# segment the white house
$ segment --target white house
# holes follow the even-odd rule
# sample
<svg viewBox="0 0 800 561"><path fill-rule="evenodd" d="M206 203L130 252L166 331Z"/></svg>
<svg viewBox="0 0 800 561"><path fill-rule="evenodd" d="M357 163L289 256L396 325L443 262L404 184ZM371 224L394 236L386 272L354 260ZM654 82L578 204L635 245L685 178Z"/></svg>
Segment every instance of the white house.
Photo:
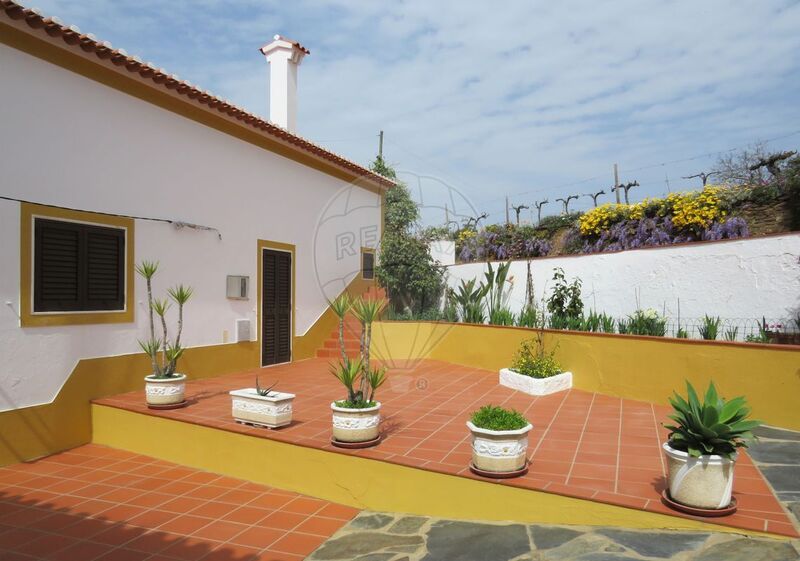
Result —
<svg viewBox="0 0 800 561"><path fill-rule="evenodd" d="M270 68L270 121L264 120L121 50L7 0L0 0L0 237L0 412L52 403L79 364L87 359L140 353L137 341L147 335L146 292L133 267L144 259L161 263L154 282L158 295L179 282L195 289L185 312L184 347L206 350L203 361L214 360L215 352L232 364L256 366L306 358L332 327L324 321L327 302L360 278L361 255L375 248L380 236L382 195L392 182L295 134L297 69L309 51L297 42L278 36L261 49Z"/></svg>

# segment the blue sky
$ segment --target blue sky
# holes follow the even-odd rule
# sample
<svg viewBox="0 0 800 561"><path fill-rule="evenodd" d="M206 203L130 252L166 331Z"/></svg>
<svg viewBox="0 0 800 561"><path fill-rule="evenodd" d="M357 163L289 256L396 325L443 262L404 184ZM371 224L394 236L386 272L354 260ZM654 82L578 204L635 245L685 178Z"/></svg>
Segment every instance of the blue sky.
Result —
<svg viewBox="0 0 800 561"><path fill-rule="evenodd" d="M407 179L428 204L443 185L462 194L449 205L490 213L490 222L504 219L504 195L519 204L610 188L613 162L619 163L622 181L637 179L642 186L631 191L632 200L664 194L667 189L681 190L700 185L680 178L709 168L720 151L778 137L767 146L774 150L800 147L800 4L796 1L646 1L641 0L479 3L475 2L300 0L293 1L143 0L36 0L42 11L89 32L258 114L267 116L268 66L258 49L276 32L298 40L312 51L300 67L298 133L364 165L375 157L379 129L386 131L385 156ZM571 208L589 208L592 200L583 196ZM556 213L558 206L551 201L544 214ZM426 220L437 220L441 212L433 211Z"/></svg>

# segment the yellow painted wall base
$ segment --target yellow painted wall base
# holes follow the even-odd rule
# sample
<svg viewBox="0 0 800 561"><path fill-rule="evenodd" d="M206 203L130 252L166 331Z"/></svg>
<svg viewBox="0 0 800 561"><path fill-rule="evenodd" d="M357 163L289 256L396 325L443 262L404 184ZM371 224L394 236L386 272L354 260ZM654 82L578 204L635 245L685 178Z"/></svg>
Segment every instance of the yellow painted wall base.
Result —
<svg viewBox="0 0 800 561"><path fill-rule="evenodd" d="M93 442L146 455L192 467L268 485L363 509L416 514L448 518L558 524L621 526L628 528L697 530L742 533L738 529L584 500L442 474L380 461L304 447L95 404L91 406L94 429Z"/></svg>
<svg viewBox="0 0 800 561"><path fill-rule="evenodd" d="M712 379L722 395L729 398L745 395L755 417L770 425L800 430L800 415L796 402L800 394L800 349L791 346L763 345L585 333L547 330L544 338L547 349L556 349L556 356L562 366L573 373L574 386L579 389L666 405L673 391L685 392L685 380L704 390ZM522 328L424 322L380 322L373 327L373 339L378 341L378 352L390 353L395 360L417 356L496 371L509 366L520 341L536 336L534 330Z"/></svg>
<svg viewBox="0 0 800 561"><path fill-rule="evenodd" d="M92 429L90 403L94 399L144 388L143 378L150 372L149 359L143 354L133 354L84 360L80 361L54 401L48 404L0 412L0 466L33 459L90 442ZM202 378L240 371L257 366L259 358L258 343L238 343L234 344L200 347L187 349L181 360L180 368L194 379Z"/></svg>

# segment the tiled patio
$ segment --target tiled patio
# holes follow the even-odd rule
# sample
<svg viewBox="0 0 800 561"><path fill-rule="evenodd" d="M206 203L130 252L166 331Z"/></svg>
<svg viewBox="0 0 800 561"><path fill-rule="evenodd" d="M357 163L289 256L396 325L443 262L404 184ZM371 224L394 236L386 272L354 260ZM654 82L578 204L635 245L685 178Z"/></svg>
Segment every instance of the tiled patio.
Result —
<svg viewBox="0 0 800 561"><path fill-rule="evenodd" d="M355 509L231 478L191 469L152 458L95 445L88 445L37 461L0 468L0 558L4 561L30 561L44 559L56 561L182 561L296 561L304 558L357 514Z"/></svg>
<svg viewBox="0 0 800 561"><path fill-rule="evenodd" d="M373 449L347 451L330 445L330 402L343 396L338 382L329 372L328 359L312 359L258 370L262 385L278 382L276 389L297 394L293 424L280 430L259 429L238 424L231 419L229 390L253 386L256 371L191 382L187 386L188 407L170 411L153 411L146 408L142 391L97 400L100 404L319 449L405 465L461 477L480 479L469 471L470 443L465 423L471 411L488 402L518 409L534 424L530 444L531 471L524 477L498 483L570 496L664 514L683 516L665 507L659 499L664 485L665 467L660 446L667 434L661 426L668 409L647 403L576 390L536 398L498 386L496 373L442 362L426 360L391 370L389 380L378 396L384 405L383 442ZM703 521L797 537L798 531L749 457L744 454L738 462L734 492L740 508L733 516Z"/></svg>

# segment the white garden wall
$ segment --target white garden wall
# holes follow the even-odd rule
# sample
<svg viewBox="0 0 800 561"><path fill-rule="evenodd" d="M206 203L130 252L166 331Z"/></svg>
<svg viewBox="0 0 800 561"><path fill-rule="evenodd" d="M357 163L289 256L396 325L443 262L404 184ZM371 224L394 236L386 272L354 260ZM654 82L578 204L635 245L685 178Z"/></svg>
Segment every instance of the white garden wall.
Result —
<svg viewBox="0 0 800 561"><path fill-rule="evenodd" d="M769 319L786 321L800 310L800 233L770 237L702 243L601 254L532 259L531 264L535 293L538 300L551 291L553 270L558 267L564 270L568 280L578 277L583 281L582 298L587 312L592 309L622 318L638 308L652 307L676 319L680 300L680 318L700 318L707 314L728 319ZM526 261L513 261L510 273L514 277L509 306L517 313L524 303L526 279ZM460 280L483 276L486 266L485 262L451 266L447 270L448 285L456 287Z"/></svg>
<svg viewBox="0 0 800 561"><path fill-rule="evenodd" d="M196 294L186 308L185 346L221 344L232 340L236 318L251 318L253 339L256 331L257 239L296 244L296 335L303 335L327 307L326 296L336 295L359 270L359 247L375 244L379 236L381 198L377 195L120 92L1 44L0 63L4 78L0 89L1 195L36 202L84 210L177 220L215 227L222 235L143 220L135 222L135 259L159 260L162 266L154 284L159 292L178 282L193 286ZM0 200L0 411L51 402L80 359L138 352L136 339L145 337L146 312L144 284L136 279L136 323L123 324L21 328L19 320L20 248L20 204ZM226 275L250 275L251 287L249 302L226 299Z"/></svg>

